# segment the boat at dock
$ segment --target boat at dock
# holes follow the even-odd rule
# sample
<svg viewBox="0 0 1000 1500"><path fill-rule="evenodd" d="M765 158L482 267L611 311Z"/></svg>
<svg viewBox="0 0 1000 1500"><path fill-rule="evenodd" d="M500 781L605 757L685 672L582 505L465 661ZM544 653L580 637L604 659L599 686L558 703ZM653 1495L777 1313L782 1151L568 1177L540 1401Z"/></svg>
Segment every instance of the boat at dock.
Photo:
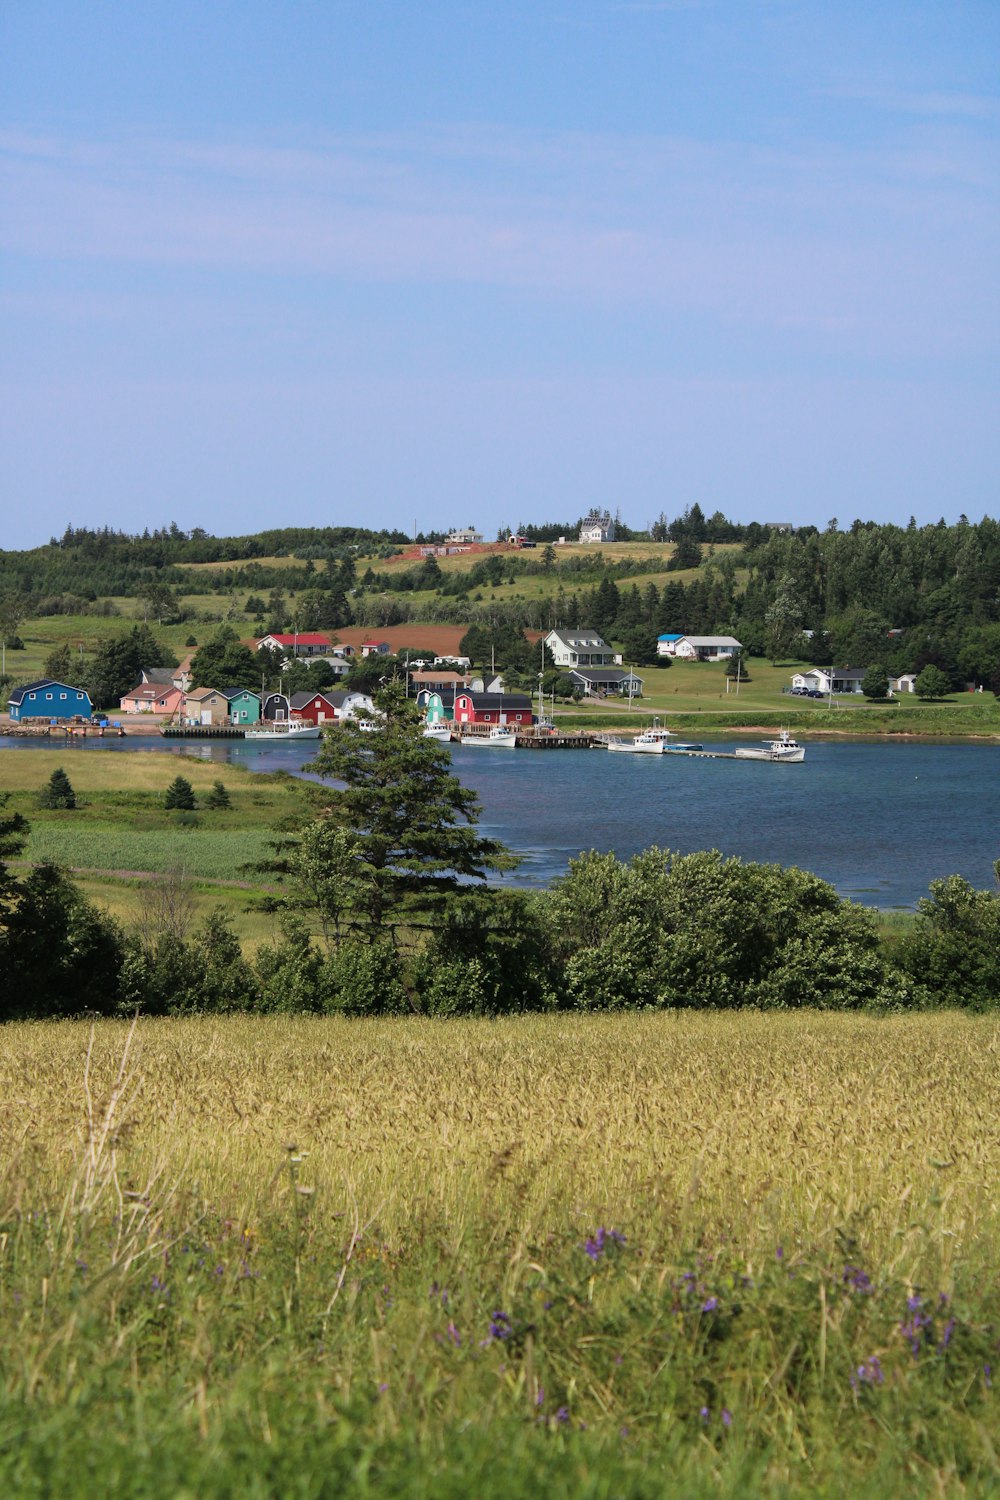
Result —
<svg viewBox="0 0 1000 1500"><path fill-rule="evenodd" d="M450 725L446 724L427 724L422 731L422 736L443 743L449 743L452 738L452 731Z"/></svg>
<svg viewBox="0 0 1000 1500"><path fill-rule="evenodd" d="M322 731L321 726L307 721L283 721L262 722L244 731L244 738L249 740L276 741L305 740L320 739Z"/></svg>
<svg viewBox="0 0 1000 1500"><path fill-rule="evenodd" d="M746 760L760 760L776 762L801 763L805 757L805 748L797 743L787 730L783 729L779 738L765 742L759 747L737 747L734 752L734 758Z"/></svg>
<svg viewBox="0 0 1000 1500"><path fill-rule="evenodd" d="M645 731L631 739L614 736L609 737L605 747L610 751L624 753L664 755L669 731L654 729Z"/></svg>
<svg viewBox="0 0 1000 1500"><path fill-rule="evenodd" d="M485 746L495 748L515 748L518 740L514 729L499 725L494 725L486 735L462 734L461 743L465 745Z"/></svg>

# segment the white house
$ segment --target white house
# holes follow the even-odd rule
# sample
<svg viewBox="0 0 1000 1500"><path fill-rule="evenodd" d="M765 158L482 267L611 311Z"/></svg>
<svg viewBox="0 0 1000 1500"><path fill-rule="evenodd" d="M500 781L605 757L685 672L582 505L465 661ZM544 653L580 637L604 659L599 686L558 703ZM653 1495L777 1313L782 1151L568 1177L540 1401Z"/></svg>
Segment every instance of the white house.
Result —
<svg viewBox="0 0 1000 1500"><path fill-rule="evenodd" d="M483 544L483 535L472 528L458 529L449 532L444 543L449 546L463 546L479 544Z"/></svg>
<svg viewBox="0 0 1000 1500"><path fill-rule="evenodd" d="M891 691L895 693L907 692L914 693L917 674L911 672L895 676L889 675L889 686Z"/></svg>
<svg viewBox="0 0 1000 1500"><path fill-rule="evenodd" d="M551 630L545 639L545 643L557 667L565 669L580 667L606 667L621 666L622 654L616 654L594 629L570 630Z"/></svg>
<svg viewBox="0 0 1000 1500"><path fill-rule="evenodd" d="M730 636L705 636L667 634L657 637L657 655L682 659L702 661L720 661L728 659L742 650L741 642Z"/></svg>
<svg viewBox="0 0 1000 1500"><path fill-rule="evenodd" d="M594 510L589 513L582 522L579 537L580 543L591 543L614 542L616 534L615 523L608 511L601 512Z"/></svg>
<svg viewBox="0 0 1000 1500"><path fill-rule="evenodd" d="M866 674L866 669L858 668L815 667L806 672L800 672L793 675L792 687L820 692L825 695L834 694L860 694L862 690L861 684Z"/></svg>

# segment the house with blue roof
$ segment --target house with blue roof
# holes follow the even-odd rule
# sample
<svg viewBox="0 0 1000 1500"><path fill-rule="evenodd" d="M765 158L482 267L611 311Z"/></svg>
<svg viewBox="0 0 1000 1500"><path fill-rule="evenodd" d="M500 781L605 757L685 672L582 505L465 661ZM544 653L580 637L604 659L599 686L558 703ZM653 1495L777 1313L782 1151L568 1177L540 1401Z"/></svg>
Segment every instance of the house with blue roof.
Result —
<svg viewBox="0 0 1000 1500"><path fill-rule="evenodd" d="M31 719L68 719L77 716L90 719L93 712L93 706L89 695L86 691L55 680L41 679L24 685L12 691L7 702L10 721L15 722Z"/></svg>

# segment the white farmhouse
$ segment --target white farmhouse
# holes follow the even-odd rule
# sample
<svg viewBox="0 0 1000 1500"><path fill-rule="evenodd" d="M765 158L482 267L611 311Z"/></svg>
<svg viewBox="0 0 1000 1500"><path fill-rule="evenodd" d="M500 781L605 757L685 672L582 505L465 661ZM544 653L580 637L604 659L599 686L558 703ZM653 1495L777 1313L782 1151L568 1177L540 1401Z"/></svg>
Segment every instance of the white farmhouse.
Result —
<svg viewBox="0 0 1000 1500"><path fill-rule="evenodd" d="M580 543L595 543L614 542L616 534L615 523L608 511L601 512L594 510L587 515L582 522L579 537Z"/></svg>
<svg viewBox="0 0 1000 1500"><path fill-rule="evenodd" d="M596 630L590 629L566 630L551 630L545 639L545 643L557 667L567 670L578 667L610 667L622 665L622 656L613 652L612 648L606 643Z"/></svg>

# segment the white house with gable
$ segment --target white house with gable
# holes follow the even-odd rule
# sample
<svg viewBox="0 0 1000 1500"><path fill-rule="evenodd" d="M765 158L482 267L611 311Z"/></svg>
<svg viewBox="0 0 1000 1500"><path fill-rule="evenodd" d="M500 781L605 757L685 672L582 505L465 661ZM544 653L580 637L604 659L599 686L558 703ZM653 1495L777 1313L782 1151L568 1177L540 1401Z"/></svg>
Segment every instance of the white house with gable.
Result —
<svg viewBox="0 0 1000 1500"><path fill-rule="evenodd" d="M622 665L621 653L615 653L595 629L551 630L545 639L545 643L557 667L567 670L578 667L612 667Z"/></svg>

